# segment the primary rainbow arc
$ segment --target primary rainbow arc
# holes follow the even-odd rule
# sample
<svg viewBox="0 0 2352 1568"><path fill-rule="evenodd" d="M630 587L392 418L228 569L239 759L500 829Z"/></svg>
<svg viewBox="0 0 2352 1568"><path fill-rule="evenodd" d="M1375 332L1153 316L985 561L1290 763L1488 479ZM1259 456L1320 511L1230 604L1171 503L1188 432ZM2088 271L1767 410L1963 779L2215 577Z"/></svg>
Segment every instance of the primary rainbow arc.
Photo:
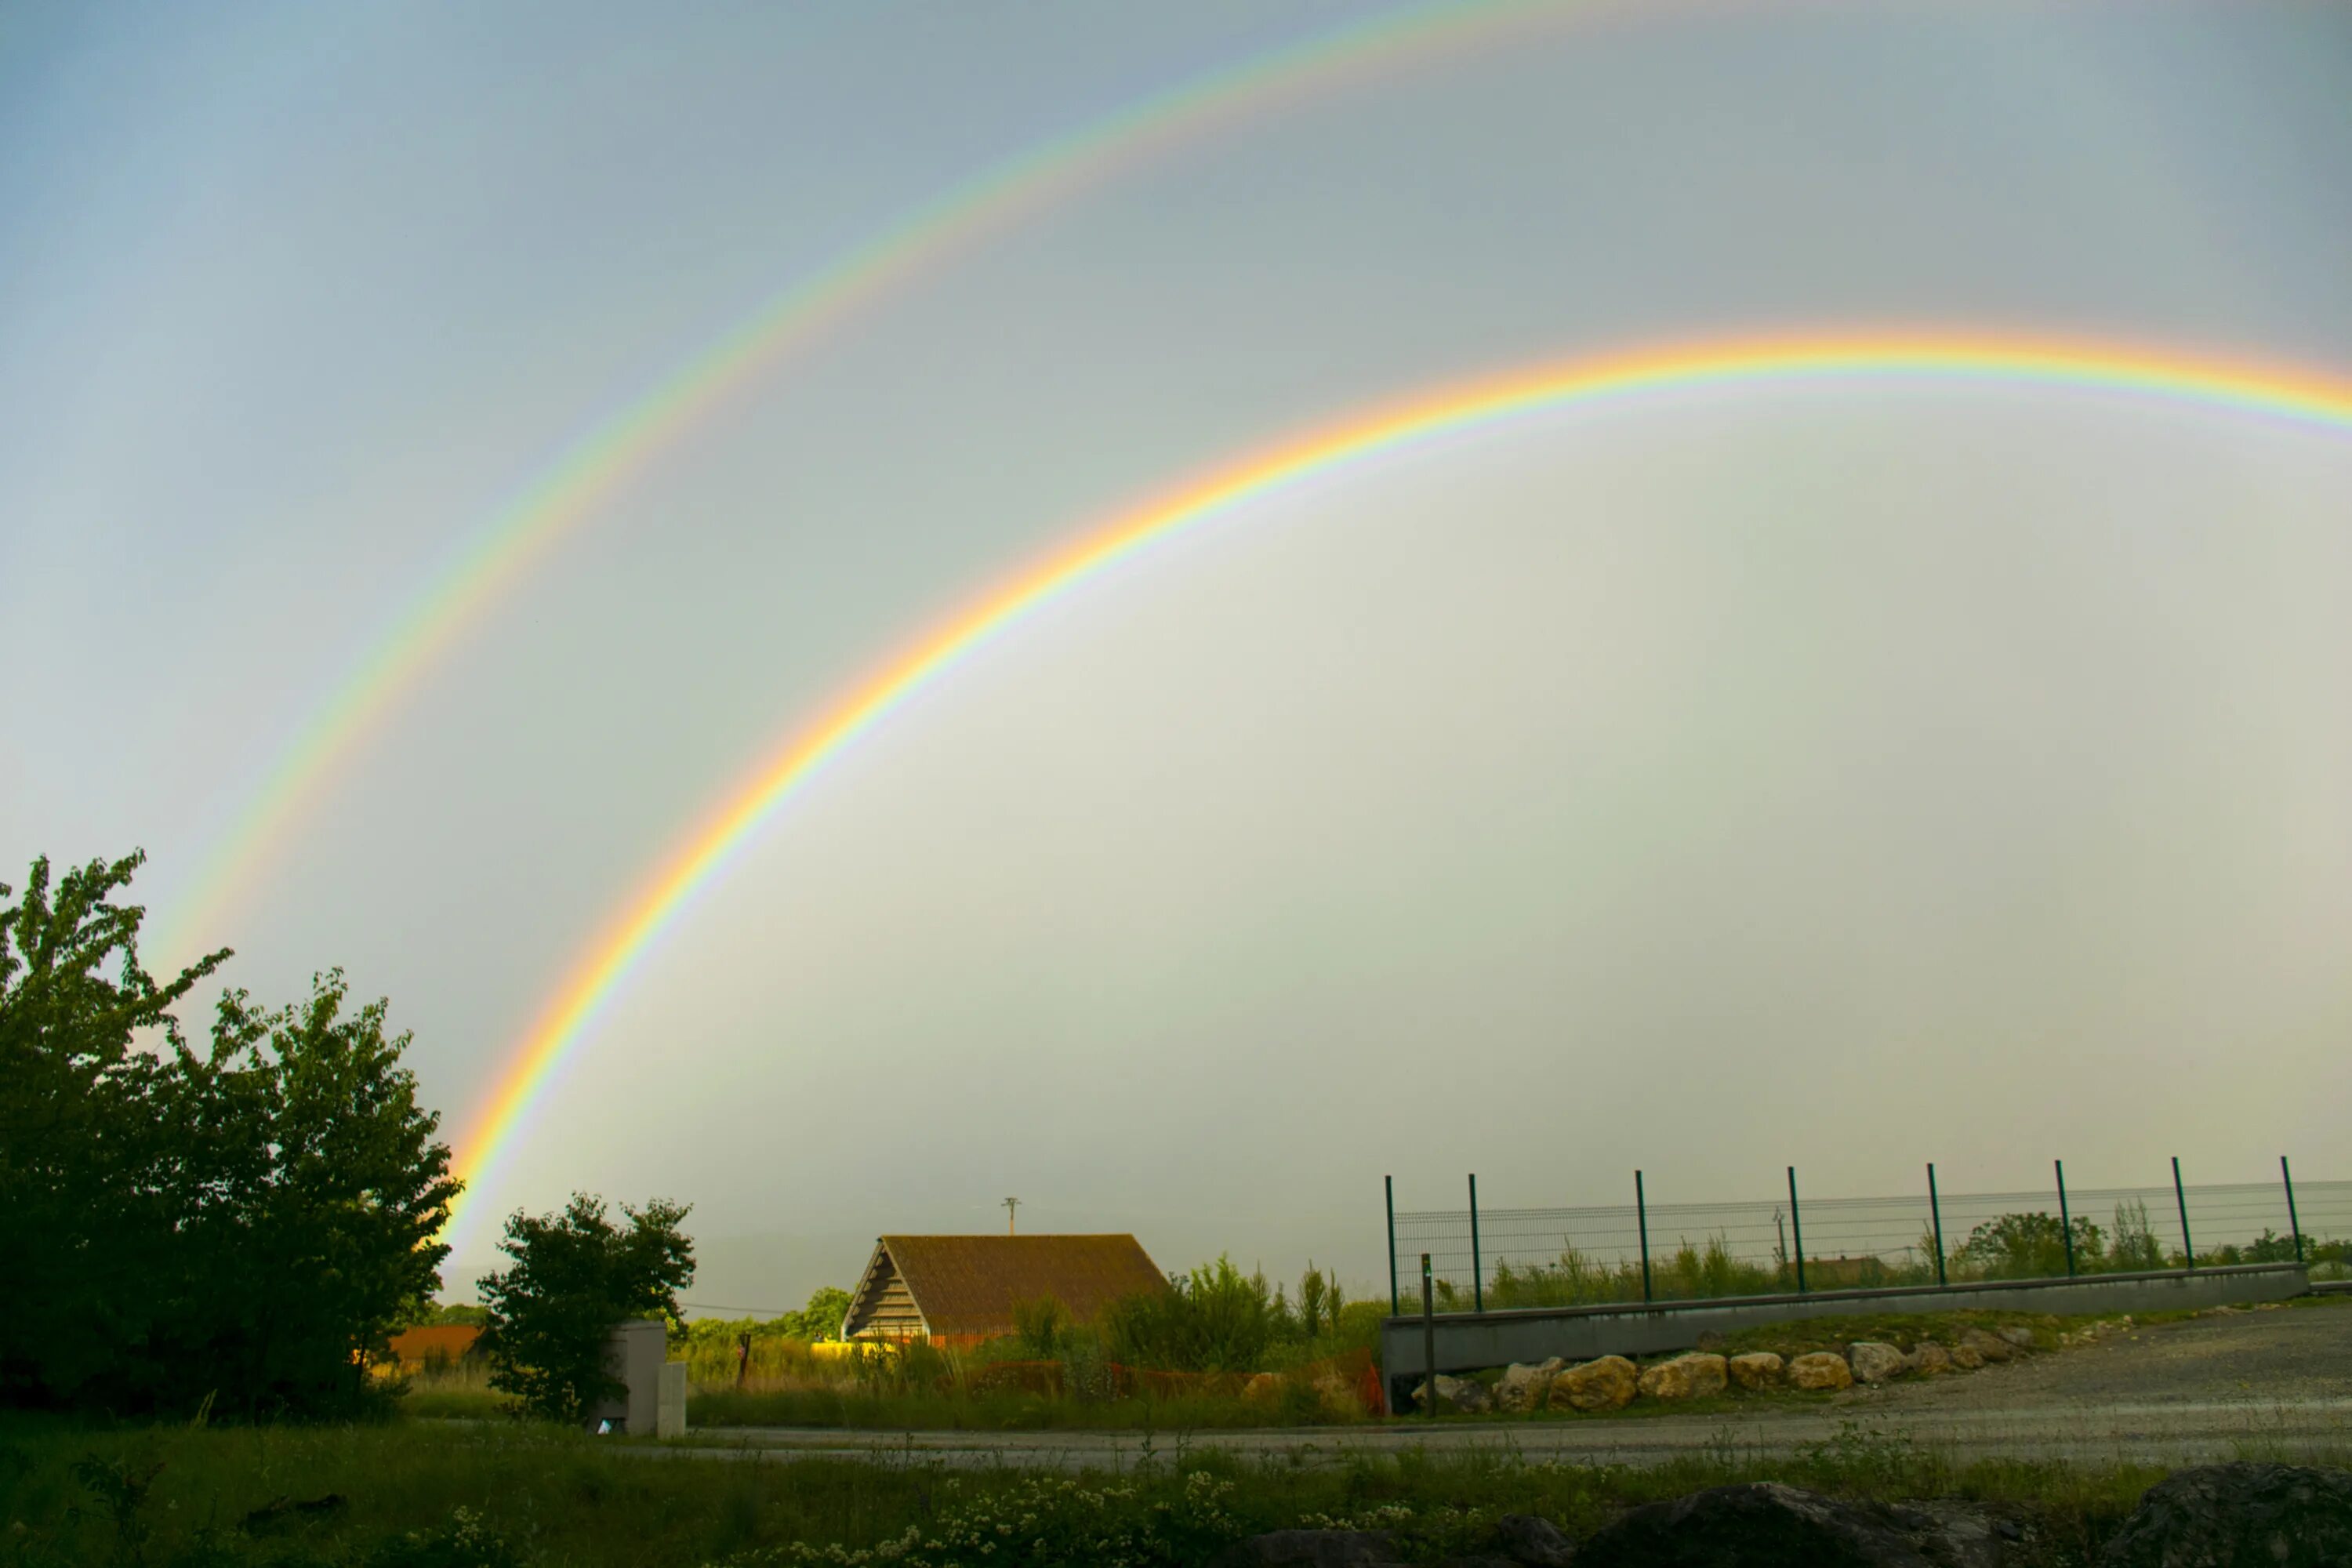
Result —
<svg viewBox="0 0 2352 1568"><path fill-rule="evenodd" d="M2181 352L2046 337L1903 332L1746 340L1640 351L1618 356L1519 370L1363 413L1244 458L1097 526L919 639L790 737L741 784L729 792L604 925L545 1006L479 1112L456 1167L470 1189L460 1208L468 1210L517 1139L555 1072L649 951L762 825L830 758L992 637L1156 542L1310 476L1449 434L1533 413L1671 392L1874 379L2062 389L2130 396L2279 419L2333 433L2352 433L2352 384L2305 370L2237 363Z"/></svg>

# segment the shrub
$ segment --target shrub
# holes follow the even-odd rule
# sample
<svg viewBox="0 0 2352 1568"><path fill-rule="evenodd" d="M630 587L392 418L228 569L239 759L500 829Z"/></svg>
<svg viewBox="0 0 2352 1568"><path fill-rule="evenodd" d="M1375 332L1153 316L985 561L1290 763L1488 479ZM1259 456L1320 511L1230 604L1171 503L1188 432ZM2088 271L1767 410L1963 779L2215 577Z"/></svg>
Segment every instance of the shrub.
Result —
<svg viewBox="0 0 2352 1568"><path fill-rule="evenodd" d="M1055 1360L1063 1342L1070 1332L1070 1314L1062 1302L1049 1295L1036 1300L1016 1301L1012 1308L1015 1330L1014 1339L1021 1354L1027 1359Z"/></svg>
<svg viewBox="0 0 2352 1568"><path fill-rule="evenodd" d="M2075 1267L2092 1268L2102 1265L2105 1237L2101 1229L2087 1218L2075 1217L2063 1229L2058 1218L2042 1211L2001 1215L1975 1227L1956 1255L1991 1277L2034 1278L2064 1274L2067 1267L2066 1242L2071 1232Z"/></svg>
<svg viewBox="0 0 2352 1568"><path fill-rule="evenodd" d="M1143 1367L1188 1372L1244 1372L1258 1370L1271 1346L1286 1335L1290 1326L1262 1275L1244 1276L1223 1255L1214 1263L1198 1266L1188 1274L1171 1275L1168 1291L1140 1293L1112 1303L1104 1312L1101 1328L1105 1342L1115 1359Z"/></svg>

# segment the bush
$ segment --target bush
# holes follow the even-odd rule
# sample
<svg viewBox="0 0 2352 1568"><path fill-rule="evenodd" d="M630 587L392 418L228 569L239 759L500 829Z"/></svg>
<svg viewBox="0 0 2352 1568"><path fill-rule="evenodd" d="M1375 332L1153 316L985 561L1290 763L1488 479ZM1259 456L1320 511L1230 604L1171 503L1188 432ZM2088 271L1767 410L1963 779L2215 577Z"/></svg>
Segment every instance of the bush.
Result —
<svg viewBox="0 0 2352 1568"><path fill-rule="evenodd" d="M1028 1359L1055 1360L1066 1342L1071 1338L1072 1329L1069 1310L1058 1300L1049 1296L1029 1300L1016 1301L1012 1308L1015 1331L1013 1339L1020 1354Z"/></svg>
<svg viewBox="0 0 2352 1568"><path fill-rule="evenodd" d="M2067 1240L2071 1233L2074 1267L2085 1270L2103 1267L2105 1236L2098 1226L2087 1218L2075 1217L2063 1229L2059 1218L2043 1212L2005 1214L1975 1227L1955 1255L1991 1277L2040 1278L2062 1275L2067 1271Z"/></svg>
<svg viewBox="0 0 2352 1568"><path fill-rule="evenodd" d="M1243 1276L1226 1256L1197 1267L1188 1275L1171 1275L1169 1290L1138 1294L1117 1301L1105 1310L1101 1327L1106 1345L1114 1359L1138 1366L1184 1372L1247 1372L1259 1370L1270 1347L1292 1329L1262 1275Z"/></svg>

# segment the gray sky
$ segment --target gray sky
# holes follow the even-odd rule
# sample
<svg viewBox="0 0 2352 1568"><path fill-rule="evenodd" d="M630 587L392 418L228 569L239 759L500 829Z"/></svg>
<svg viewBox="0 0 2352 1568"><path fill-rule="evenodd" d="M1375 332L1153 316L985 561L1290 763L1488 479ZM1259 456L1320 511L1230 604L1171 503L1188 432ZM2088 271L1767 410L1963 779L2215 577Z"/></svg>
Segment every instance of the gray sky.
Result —
<svg viewBox="0 0 2352 1568"><path fill-rule="evenodd" d="M488 1204L547 1207L572 1188L693 1200L710 1260L696 1299L773 1306L853 1274L876 1231L993 1227L1011 1192L1037 1228L1131 1228L1170 1267L1224 1249L1290 1273L1310 1254L1374 1282L1382 1173L1412 1207L1449 1203L1472 1168L1491 1204L1618 1202L1636 1163L1660 1200L1766 1196L1791 1160L1822 1194L1906 1190L1929 1157L1952 1188L2031 1185L2059 1153L2084 1183L2260 1178L2284 1150L2326 1176L2352 1019L2352 443L2226 416L2035 390L1721 391L1496 429L1257 504L1028 624L863 742L766 833L583 1045ZM929 272L722 410L604 507L420 683L300 829L233 932L235 982L277 998L333 963L417 1033L412 1060L457 1127L598 921L731 779L849 679L977 587L1129 500L1341 410L1487 368L1712 333L1886 322L2088 331L2352 368L2352 18L2329 6L1678 7L1513 35L1223 123ZM280 746L485 516L567 440L766 297L975 171L1171 83L1359 14L1334 5L647 7L515 5L10 10L0 48L0 864L150 849L144 898L168 909Z"/></svg>

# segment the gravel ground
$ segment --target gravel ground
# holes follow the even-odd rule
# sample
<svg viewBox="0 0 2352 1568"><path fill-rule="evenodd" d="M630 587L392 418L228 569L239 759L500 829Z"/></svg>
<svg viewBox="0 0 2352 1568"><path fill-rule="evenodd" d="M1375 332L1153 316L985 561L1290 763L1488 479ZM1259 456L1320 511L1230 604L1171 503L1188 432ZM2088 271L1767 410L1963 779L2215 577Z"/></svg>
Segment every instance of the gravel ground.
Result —
<svg viewBox="0 0 2352 1568"><path fill-rule="evenodd" d="M2352 1399L2352 1297L2337 1297L2303 1305L2226 1312L2183 1321L2140 1327L2084 1346L2033 1356L1969 1374L1898 1383L1846 1396L1853 1405L1892 1413L2039 1409L2093 1406L2302 1402Z"/></svg>

